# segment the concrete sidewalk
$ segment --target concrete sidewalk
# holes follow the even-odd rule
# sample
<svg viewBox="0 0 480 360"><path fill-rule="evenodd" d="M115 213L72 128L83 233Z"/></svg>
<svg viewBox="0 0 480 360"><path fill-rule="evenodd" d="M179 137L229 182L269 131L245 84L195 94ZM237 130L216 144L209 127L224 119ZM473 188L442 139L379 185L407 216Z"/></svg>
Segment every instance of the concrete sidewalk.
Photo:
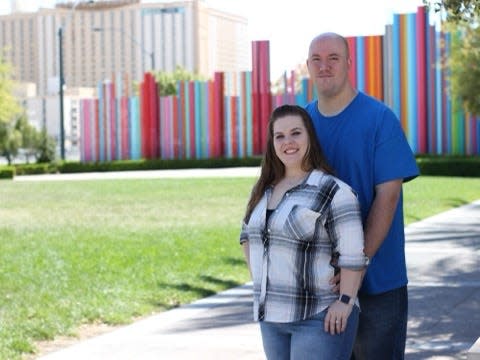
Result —
<svg viewBox="0 0 480 360"><path fill-rule="evenodd" d="M407 241L406 247L409 277L409 320L406 358L411 360L438 359L465 359L466 353L480 335L480 200L411 225L406 228ZM89 339L39 358L43 360L88 360L208 359L264 359L258 325L252 322L250 283L185 306L152 316L108 333Z"/></svg>
<svg viewBox="0 0 480 360"><path fill-rule="evenodd" d="M166 179L183 178L228 177L258 177L260 174L260 167L232 167L228 168L214 168L202 169L204 168L190 169L160 170L136 171L93 172L81 173L49 174L15 176L13 180L25 182L32 181L61 181L84 180L106 180L129 179L157 179L162 178Z"/></svg>

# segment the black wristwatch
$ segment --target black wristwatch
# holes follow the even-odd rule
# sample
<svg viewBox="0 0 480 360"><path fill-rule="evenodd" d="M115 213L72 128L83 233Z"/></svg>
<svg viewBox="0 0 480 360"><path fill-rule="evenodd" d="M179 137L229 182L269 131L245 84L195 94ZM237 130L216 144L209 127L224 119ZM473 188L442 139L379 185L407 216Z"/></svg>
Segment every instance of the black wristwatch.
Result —
<svg viewBox="0 0 480 360"><path fill-rule="evenodd" d="M339 298L338 300L343 303L349 305L353 305L354 301L349 295L344 294L340 294Z"/></svg>

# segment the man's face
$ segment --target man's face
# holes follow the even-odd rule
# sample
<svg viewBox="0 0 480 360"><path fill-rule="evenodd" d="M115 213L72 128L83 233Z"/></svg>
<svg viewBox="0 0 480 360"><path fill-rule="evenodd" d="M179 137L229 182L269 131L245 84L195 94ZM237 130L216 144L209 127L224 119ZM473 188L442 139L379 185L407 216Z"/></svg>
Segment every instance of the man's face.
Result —
<svg viewBox="0 0 480 360"><path fill-rule="evenodd" d="M310 77L315 84L319 97L333 97L339 94L348 84L348 73L350 66L350 61L345 43L342 38L326 35L314 39L310 46L308 59L307 60L307 65Z"/></svg>

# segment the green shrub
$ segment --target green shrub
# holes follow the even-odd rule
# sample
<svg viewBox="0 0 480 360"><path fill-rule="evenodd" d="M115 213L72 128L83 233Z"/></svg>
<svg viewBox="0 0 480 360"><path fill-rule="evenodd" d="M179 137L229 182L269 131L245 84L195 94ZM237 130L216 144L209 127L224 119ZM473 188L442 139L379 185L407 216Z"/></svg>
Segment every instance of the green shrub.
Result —
<svg viewBox="0 0 480 360"><path fill-rule="evenodd" d="M245 158L233 159L220 158L216 159L179 159L169 160L163 159L141 160L121 160L109 162L82 163L76 162L65 162L58 166L59 173L99 172L116 171L156 170L173 169L206 168L239 167L256 166L260 165L261 158Z"/></svg>
<svg viewBox="0 0 480 360"><path fill-rule="evenodd" d="M16 170L16 175L27 175L42 174L55 173L57 170L55 164L49 163L37 163L35 164L16 164L14 165Z"/></svg>
<svg viewBox="0 0 480 360"><path fill-rule="evenodd" d="M176 169L209 168L242 167L260 166L261 162L261 157L251 157L247 158L225 158L203 159L177 159L169 160L165 159L137 160L119 160L108 162L92 162L88 163L74 162L63 162L43 164L27 164L15 165L16 175L22 175L52 173L71 173L94 172L127 171ZM418 155L416 159L421 175L440 176L480 177L480 156L435 155Z"/></svg>
<svg viewBox="0 0 480 360"><path fill-rule="evenodd" d="M13 179L15 175L15 168L11 166L6 166L4 167L0 167L0 179Z"/></svg>
<svg viewBox="0 0 480 360"><path fill-rule="evenodd" d="M420 171L421 175L440 176L474 177L480 177L480 156L457 156L452 155L448 156L418 156L416 160Z"/></svg>

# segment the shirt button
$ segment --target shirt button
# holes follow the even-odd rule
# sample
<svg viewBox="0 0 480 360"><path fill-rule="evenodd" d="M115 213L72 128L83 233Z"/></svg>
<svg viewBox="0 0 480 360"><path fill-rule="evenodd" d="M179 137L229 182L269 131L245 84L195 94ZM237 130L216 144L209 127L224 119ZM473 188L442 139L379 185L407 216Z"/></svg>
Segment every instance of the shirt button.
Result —
<svg viewBox="0 0 480 360"><path fill-rule="evenodd" d="M267 231L269 234L271 232L270 228L268 228Z"/></svg>

